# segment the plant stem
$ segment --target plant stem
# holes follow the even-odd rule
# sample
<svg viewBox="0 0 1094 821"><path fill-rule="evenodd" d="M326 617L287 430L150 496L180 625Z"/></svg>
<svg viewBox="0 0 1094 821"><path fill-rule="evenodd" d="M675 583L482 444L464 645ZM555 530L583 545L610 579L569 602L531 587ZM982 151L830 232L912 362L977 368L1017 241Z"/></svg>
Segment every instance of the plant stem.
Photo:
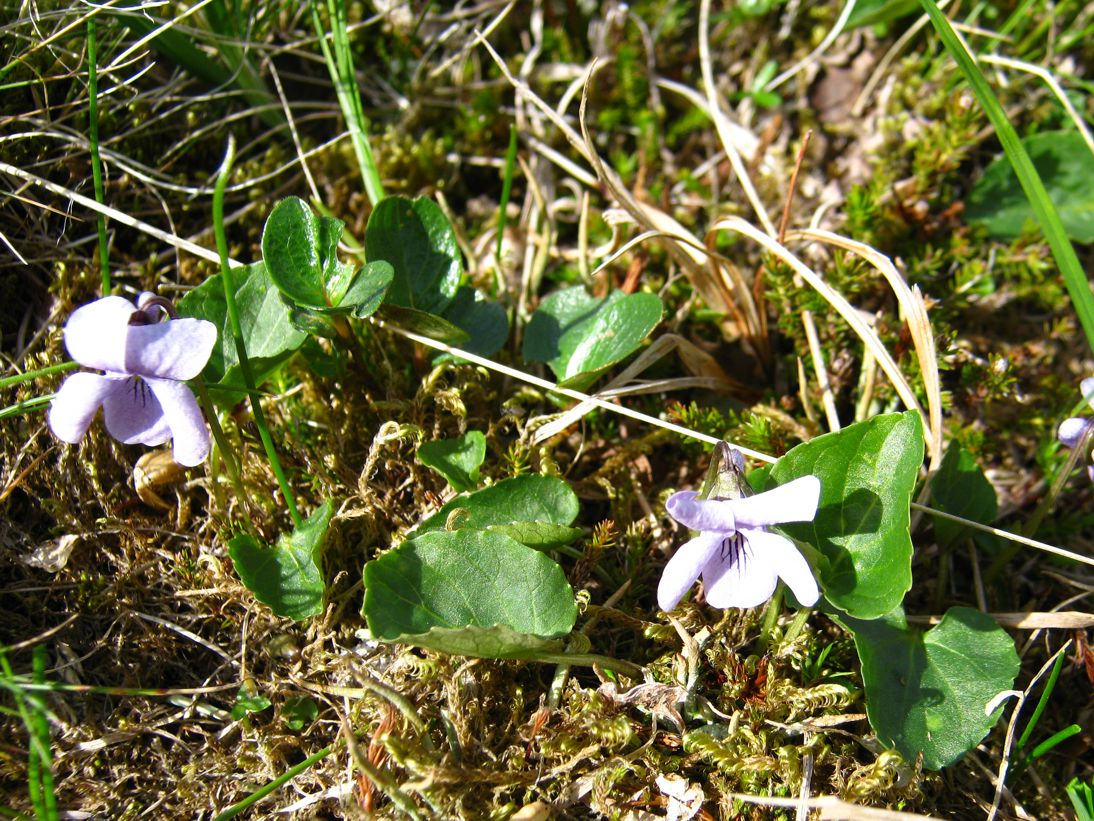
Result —
<svg viewBox="0 0 1094 821"><path fill-rule="evenodd" d="M0 379L0 390L6 389L13 386L36 378L54 373L69 371L79 367L78 363L74 361L70 361L26 372L9 377Z"/></svg>
<svg viewBox="0 0 1094 821"><path fill-rule="evenodd" d="M780 582L768 603L765 613L760 635L758 641L758 652L762 655L766 653L771 644L782 607L785 586Z"/></svg>
<svg viewBox="0 0 1094 821"><path fill-rule="evenodd" d="M224 194L234 154L234 139L230 134L223 164L218 172L213 201L213 218L217 249L220 257L222 278L224 287L227 311L240 366L248 392L254 418L266 453L296 528L304 524L293 492L285 476L271 438L259 397L252 367L247 353L235 299L234 280L228 262L228 250L223 217L223 206Z"/></svg>
<svg viewBox="0 0 1094 821"><path fill-rule="evenodd" d="M104 204L104 196L99 141L99 130L97 96L97 53L96 20L95 16L89 16L87 22L88 87L89 103L89 141L94 191L96 200L99 204ZM111 281L109 267L108 242L105 223L105 217L101 211L97 215L97 221L99 256L103 297L111 293Z"/></svg>

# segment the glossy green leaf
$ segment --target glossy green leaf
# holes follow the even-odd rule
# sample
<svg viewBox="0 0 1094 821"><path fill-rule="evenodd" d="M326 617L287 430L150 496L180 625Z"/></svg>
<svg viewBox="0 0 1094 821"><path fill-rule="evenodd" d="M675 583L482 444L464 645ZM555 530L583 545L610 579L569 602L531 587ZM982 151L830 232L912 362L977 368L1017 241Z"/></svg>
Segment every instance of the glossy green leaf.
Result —
<svg viewBox="0 0 1094 821"><path fill-rule="evenodd" d="M268 605L276 615L301 620L318 614L323 610L324 582L320 567L319 558L334 506L333 500L328 500L314 511L302 525L291 533L282 535L272 548L249 534L238 535L229 541L229 554L242 581L258 600Z"/></svg>
<svg viewBox="0 0 1094 821"><path fill-rule="evenodd" d="M232 270L236 286L235 296L243 338L259 386L290 356L303 345L307 336L292 325L290 312L273 284L262 262ZM221 275L216 274L183 296L177 305L180 315L208 320L218 327L218 340L203 374L206 384L239 388L238 392L217 395L218 399L225 396L233 404L243 397L244 383L228 318Z"/></svg>
<svg viewBox="0 0 1094 821"><path fill-rule="evenodd" d="M788 536L815 547L822 555L818 580L825 596L833 605L858 618L877 618L896 608L911 585L910 502L924 454L920 417L914 412L878 416L801 444L782 457L770 472L770 480L777 486L804 475L815 474L821 481L821 497L815 521L779 526Z"/></svg>
<svg viewBox="0 0 1094 821"><path fill-rule="evenodd" d="M455 346L460 346L468 341L468 335L466 331L440 316L424 311L395 305L388 301L378 307L377 316L385 321L415 333Z"/></svg>
<svg viewBox="0 0 1094 821"><path fill-rule="evenodd" d="M374 637L384 641L406 643L454 654L496 658L527 658L536 651L559 649L552 641L571 632L577 615L573 592L559 565L543 554L501 534L478 530L430 532L407 541L364 566L365 598L362 612Z"/></svg>
<svg viewBox="0 0 1094 821"><path fill-rule="evenodd" d="M268 217L262 234L262 254L271 278L277 287L287 299L301 307L321 310L339 306L355 275L355 267L337 260L337 247L344 225L340 220L315 215L304 201L296 197L288 197L277 204Z"/></svg>
<svg viewBox="0 0 1094 821"><path fill-rule="evenodd" d="M954 441L948 448L937 472L931 479L931 495L934 506L945 512L984 524L991 524L997 512L997 500L994 488L987 479L972 455ZM939 517L934 519L934 530L940 547L948 548L970 532L968 527ZM994 543L989 542L988 547L995 548ZM972 535L979 535L981 531L975 531Z"/></svg>
<svg viewBox="0 0 1094 821"><path fill-rule="evenodd" d="M543 522L563 526L571 525L580 510L576 495L567 483L554 477L537 475L526 475L506 479L470 494L458 496L420 524L411 536L448 529L483 529L493 526L507 526L517 523Z"/></svg>
<svg viewBox="0 0 1094 821"><path fill-rule="evenodd" d="M443 312L444 319L461 329L467 334L467 339L461 347L470 352L486 357L490 356L500 350L508 336L508 317L503 307L497 303L489 300L478 290L467 287L460 287L454 299Z"/></svg>
<svg viewBox="0 0 1094 821"><path fill-rule="evenodd" d="M922 752L924 766L935 771L953 763L982 740L998 719L1001 708L986 716L984 707L1001 692L1012 689L1020 664L1011 639L990 617L970 608L950 608L939 624L926 632L908 628L902 609L874 621L845 620L853 633L861 661L869 719L881 742L896 748L909 762Z"/></svg>
<svg viewBox="0 0 1094 821"><path fill-rule="evenodd" d="M369 261L384 260L393 266L394 276L388 295L388 301L396 305L436 314L442 313L456 295L462 274L462 260L455 234L447 218L436 203L425 197L412 200L402 197L388 197L378 203L370 216L365 237L366 256Z"/></svg>
<svg viewBox="0 0 1094 821"><path fill-rule="evenodd" d="M368 317L380 307L393 280L394 270L389 263L381 260L368 263L362 267L350 284L346 292L338 304L339 308L351 313L358 318Z"/></svg>
<svg viewBox="0 0 1094 821"><path fill-rule="evenodd" d="M1068 237L1077 242L1094 243L1094 188L1089 183L1094 177L1094 156L1078 131L1070 130L1037 134L1021 141L1052 202L1056 208ZM1036 226L1036 217L1025 192L1019 183L1008 158L1002 155L992 162L973 186L967 199L966 216L969 222L986 226L991 236L1002 239L1016 239L1029 226Z"/></svg>
<svg viewBox="0 0 1094 821"><path fill-rule="evenodd" d="M858 0L845 25L845 30L851 30L858 27L878 25L886 25L917 11L919 7L917 0Z"/></svg>
<svg viewBox="0 0 1094 821"><path fill-rule="evenodd" d="M417 450L417 456L422 463L444 476L451 486L458 491L470 490L478 484L479 469L485 458L486 444L484 433L478 431L469 431L461 437L422 443Z"/></svg>
<svg viewBox="0 0 1094 821"><path fill-rule="evenodd" d="M629 295L617 290L601 300L591 296L582 287L578 286L555 292L543 301L526 328L522 353L526 360L548 363L560 381L571 385L588 384L597 373L634 352L660 321L662 314L662 303L654 294L640 293Z"/></svg>

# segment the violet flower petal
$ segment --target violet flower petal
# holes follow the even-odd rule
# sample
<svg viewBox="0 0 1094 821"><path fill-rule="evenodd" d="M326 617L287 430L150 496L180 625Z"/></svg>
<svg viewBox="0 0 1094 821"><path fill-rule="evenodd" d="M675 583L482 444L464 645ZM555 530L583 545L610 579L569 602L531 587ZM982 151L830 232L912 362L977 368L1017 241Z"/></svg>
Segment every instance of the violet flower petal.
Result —
<svg viewBox="0 0 1094 821"><path fill-rule="evenodd" d="M1057 436L1061 443L1070 448L1076 447L1088 427L1094 423L1090 420L1085 418L1074 417L1065 420L1061 423L1058 429Z"/></svg>
<svg viewBox="0 0 1094 821"><path fill-rule="evenodd" d="M116 388L119 379L86 372L79 372L68 376L54 397L48 415L49 426L56 437L65 442L72 444L77 444L86 432L107 395Z"/></svg>
<svg viewBox="0 0 1094 821"><path fill-rule="evenodd" d="M217 340L217 330L214 324L202 319L184 318L147 325L129 326L125 348L125 372L155 378L178 380L192 379L201 373Z"/></svg>
<svg viewBox="0 0 1094 821"><path fill-rule="evenodd" d="M104 399L103 406L105 426L109 434L115 439L125 444L142 444L152 446L163 444L171 437L171 430L160 402L145 381L138 377L131 376L112 379L116 386Z"/></svg>
<svg viewBox="0 0 1094 821"><path fill-rule="evenodd" d="M657 597L659 608L667 612L672 610L696 581L713 557L717 556L719 550L726 537L723 533L705 532L681 546L670 559L664 570L658 586Z"/></svg>
<svg viewBox="0 0 1094 821"><path fill-rule="evenodd" d="M806 475L774 488L747 498L733 501L738 530L746 528L760 527L790 522L813 521L817 510L821 488L820 481L815 475Z"/></svg>
<svg viewBox="0 0 1094 821"><path fill-rule="evenodd" d="M132 373L126 366L127 350L127 340L130 328L128 320L136 310L134 304L119 296L108 296L79 307L70 316L64 327L65 346L72 358L83 366L118 373Z"/></svg>
<svg viewBox="0 0 1094 821"><path fill-rule="evenodd" d="M210 439L203 415L191 390L185 383L172 380L151 378L146 381L161 405L173 439L173 458L178 464L189 467L198 465L208 456L210 449Z"/></svg>
<svg viewBox="0 0 1094 821"><path fill-rule="evenodd" d="M742 548L728 551L724 556L718 556L708 564L703 573L703 579L707 603L716 608L751 608L759 605L771 598L777 585L777 573L772 559L746 540Z"/></svg>
<svg viewBox="0 0 1094 821"><path fill-rule="evenodd" d="M800 604L809 607L815 605L821 595L811 565L791 540L780 535L762 530L749 530L743 533L751 548L753 557L760 556L773 568L776 573L789 587Z"/></svg>
<svg viewBox="0 0 1094 821"><path fill-rule="evenodd" d="M1080 386L1080 391L1082 396L1087 402L1093 410L1094 408L1094 377L1089 377L1081 381Z"/></svg>
<svg viewBox="0 0 1094 821"><path fill-rule="evenodd" d="M672 518L692 530L703 531L717 531L731 535L737 528L733 509L728 501L700 499L697 491L680 491L670 496L666 503L666 510Z"/></svg>

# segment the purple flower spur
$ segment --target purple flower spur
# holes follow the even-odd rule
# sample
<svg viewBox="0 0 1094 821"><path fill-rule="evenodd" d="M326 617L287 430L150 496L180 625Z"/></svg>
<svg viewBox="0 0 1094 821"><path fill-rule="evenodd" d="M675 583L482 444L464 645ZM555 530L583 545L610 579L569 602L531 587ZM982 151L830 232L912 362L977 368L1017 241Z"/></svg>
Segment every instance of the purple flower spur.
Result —
<svg viewBox="0 0 1094 821"><path fill-rule="evenodd" d="M700 534L679 548L666 565L658 587L658 604L664 612L673 609L692 585L702 576L707 604L719 608L748 608L757 606L772 597L779 578L787 583L801 605L812 606L819 598L819 590L808 562L790 539L768 531L766 526L790 522L810 521L815 517L821 489L819 479L812 475L801 477L769 491L753 495L743 475L743 458L723 444L715 455L724 462L710 498L703 498L695 491L676 492L667 500L666 510L675 520Z"/></svg>
<svg viewBox="0 0 1094 821"><path fill-rule="evenodd" d="M74 310L64 328L64 342L71 357L83 366L101 370L102 374L79 372L68 377L52 401L48 422L56 437L73 445L83 437L101 406L108 434L126 444L159 445L173 438L173 458L183 466L196 466L206 458L210 449L209 434L194 395L184 381L196 377L206 365L218 337L215 324L201 319L177 318L171 302L146 291L139 296L136 306L121 296L107 296Z"/></svg>

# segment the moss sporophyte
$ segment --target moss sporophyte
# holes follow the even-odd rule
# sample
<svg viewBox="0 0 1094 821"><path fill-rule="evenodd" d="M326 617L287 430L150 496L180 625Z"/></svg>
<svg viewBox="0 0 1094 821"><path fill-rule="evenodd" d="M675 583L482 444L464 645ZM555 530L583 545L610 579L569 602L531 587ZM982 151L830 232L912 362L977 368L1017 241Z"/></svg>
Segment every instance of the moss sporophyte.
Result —
<svg viewBox="0 0 1094 821"><path fill-rule="evenodd" d="M667 612L673 608L701 575L707 603L717 608L751 608L771 598L781 577L801 604L812 607L820 596L810 565L790 539L766 530L767 525L814 520L820 496L820 480L812 475L804 476L766 492L754 494L744 475L744 462L741 453L723 442L716 446L703 492L683 491L673 494L666 503L666 511L677 521L700 534L678 549L666 566L658 587L658 605Z"/></svg>
<svg viewBox="0 0 1094 821"><path fill-rule="evenodd" d="M49 427L58 438L74 445L83 437L101 406L109 435L126 444L159 445L173 438L173 457L180 465L191 466L201 463L210 451L209 433L195 397L184 381L196 377L206 365L218 337L215 324L201 319L177 318L170 302L149 292L141 293L136 305L121 296L106 296L75 310L63 329L65 345L72 358L85 367L101 370L102 374L79 372L68 377L53 400L49 415Z"/></svg>

